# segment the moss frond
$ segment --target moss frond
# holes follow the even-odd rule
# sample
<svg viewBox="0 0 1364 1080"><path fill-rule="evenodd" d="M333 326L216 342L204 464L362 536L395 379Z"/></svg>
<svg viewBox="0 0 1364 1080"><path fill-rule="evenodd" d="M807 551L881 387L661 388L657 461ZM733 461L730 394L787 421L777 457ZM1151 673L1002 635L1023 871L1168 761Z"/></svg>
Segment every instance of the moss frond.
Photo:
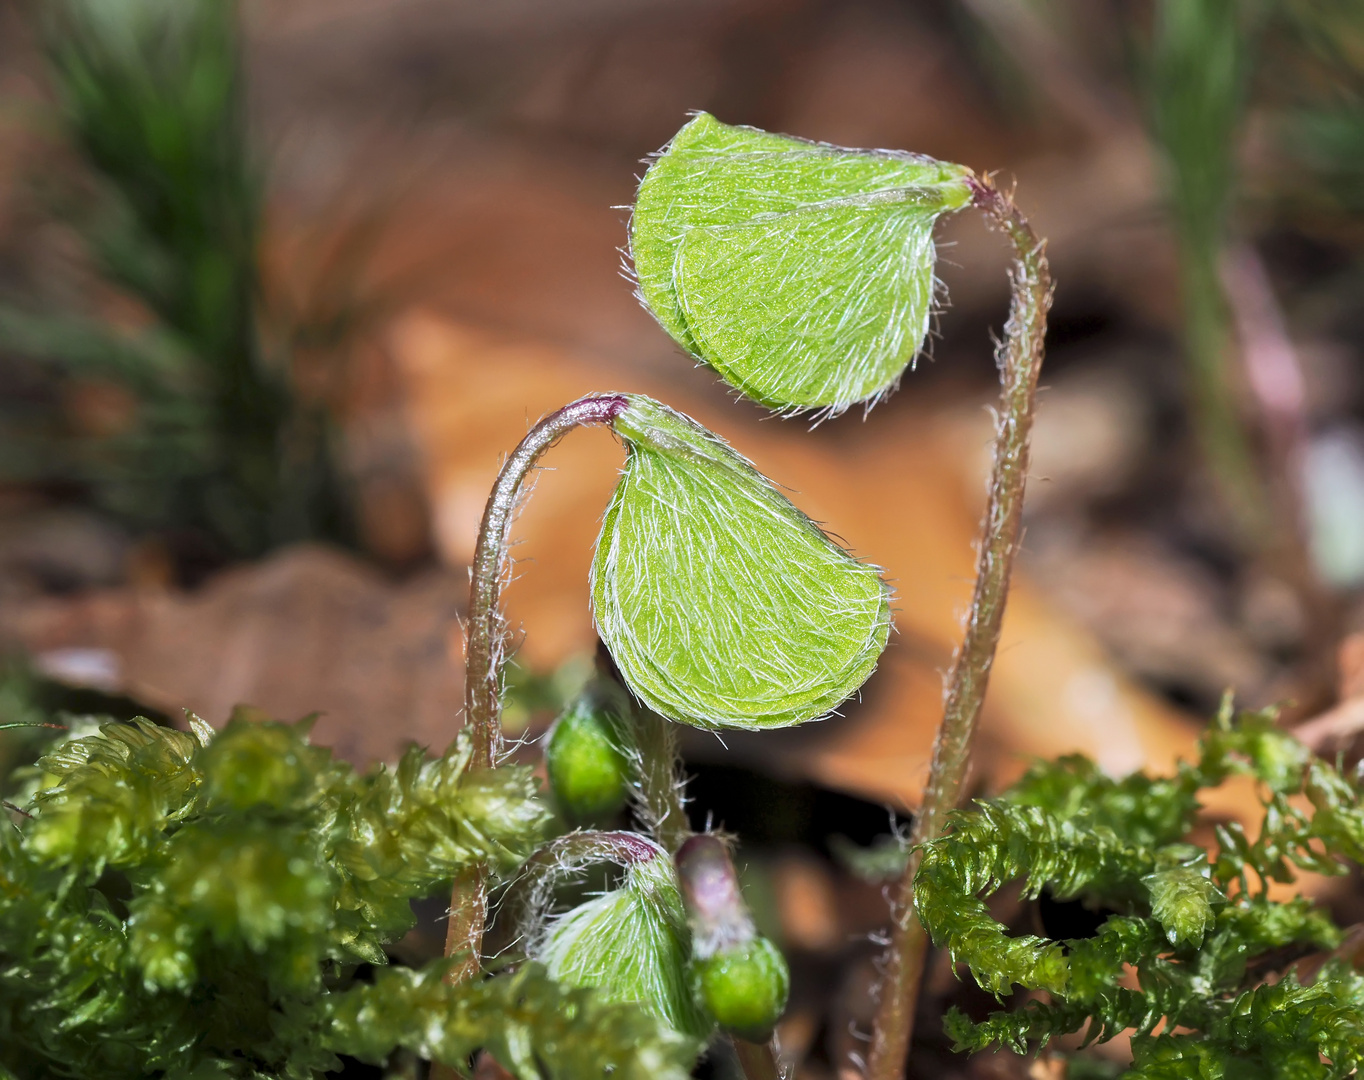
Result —
<svg viewBox="0 0 1364 1080"><path fill-rule="evenodd" d="M1133 1029L1133 1078L1206 1077L1239 1074L1280 1078L1350 1076L1364 1052L1364 977L1339 960L1329 960L1309 985L1274 964L1339 945L1342 935L1327 913L1302 898L1280 903L1267 896L1268 881L1292 881L1297 870L1342 874L1364 854L1364 816L1358 783L1312 755L1263 712L1234 717L1225 708L1201 744L1199 758L1169 778L1107 778L1090 761L1076 756L1033 768L1011 792L955 815L949 833L926 846L915 886L916 910L933 937L987 989L1000 997L1016 986L1037 993L1022 1007L975 1023L954 1011L944 1025L961 1050L978 1050L998 1044L1022 1051L1063 1034L1082 1032L1087 1043ZM984 898L1015 879L1030 897L1043 891L1115 911L1091 938L1066 941L1011 935L989 915ZM1253 839L1237 825L1219 825L1212 852L1188 842L1198 821L1198 793L1235 775L1250 775L1260 787L1265 818Z"/></svg>
<svg viewBox="0 0 1364 1080"><path fill-rule="evenodd" d="M443 981L446 964L437 964L419 972L406 969L381 970L372 985L358 986L332 999L324 1042L335 1051L376 1063L400 1046L425 1057L459 1067L479 1048L486 1049L520 1080L569 1080L608 1075L618 1080L686 1080L700 1046L631 1004L610 1002L594 989L563 987L549 978L543 967L530 963L516 973L453 986Z"/></svg>
<svg viewBox="0 0 1364 1080"><path fill-rule="evenodd" d="M39 761L27 816L0 835L0 1065L20 1080L45 1076L187 1075L201 1068L222 1076L304 1076L334 1068L338 1060L322 1039L334 999L359 963L385 964L385 947L415 925L410 900L434 894L474 861L513 872L544 837L550 817L527 767L465 772L469 750L461 741L439 759L411 749L395 768L360 774L307 740L307 725L234 720L217 736L203 724L187 734L139 722L80 727Z"/></svg>

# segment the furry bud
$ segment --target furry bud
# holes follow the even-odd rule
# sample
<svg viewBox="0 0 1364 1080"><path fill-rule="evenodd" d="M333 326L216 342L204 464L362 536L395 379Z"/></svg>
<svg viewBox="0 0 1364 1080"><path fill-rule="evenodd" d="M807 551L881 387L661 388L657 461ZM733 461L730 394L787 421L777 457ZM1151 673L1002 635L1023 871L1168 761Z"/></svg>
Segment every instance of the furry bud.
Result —
<svg viewBox="0 0 1364 1080"><path fill-rule="evenodd" d="M764 1042L769 1039L786 1006L789 989L789 971L783 955L770 940L756 935L749 943L716 953L707 960L695 960L693 964L693 983L698 999L724 1030L752 1042Z"/></svg>
<svg viewBox="0 0 1364 1080"><path fill-rule="evenodd" d="M675 859L692 938L691 979L695 998L726 1031L753 1042L767 1041L784 1010L789 990L789 972L783 956L772 942L758 934L743 900L734 867L722 842L711 834L692 836L679 850Z"/></svg>
<svg viewBox="0 0 1364 1080"><path fill-rule="evenodd" d="M555 980L568 985L598 987L604 1000L635 1003L683 1034L705 1039L714 1027L694 1001L686 971L686 930L674 867L664 852L641 837L639 843L655 849L647 856L628 866L623 884L569 911L552 922L537 953Z"/></svg>

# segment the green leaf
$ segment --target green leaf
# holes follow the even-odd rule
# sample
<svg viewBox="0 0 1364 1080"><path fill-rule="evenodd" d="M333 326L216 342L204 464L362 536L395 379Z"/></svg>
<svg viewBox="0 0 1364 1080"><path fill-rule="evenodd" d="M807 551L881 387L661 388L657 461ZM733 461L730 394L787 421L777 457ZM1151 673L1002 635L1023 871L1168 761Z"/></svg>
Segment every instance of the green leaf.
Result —
<svg viewBox="0 0 1364 1080"><path fill-rule="evenodd" d="M679 132L648 170L639 189L631 230L631 249L641 297L671 336L746 394L775 409L843 411L856 402L873 402L891 389L920 350L928 330L934 291L934 224L938 216L971 202L970 169L907 153L852 150L726 125L701 112Z"/></svg>
<svg viewBox="0 0 1364 1080"><path fill-rule="evenodd" d="M699 727L761 729L799 724L826 714L855 691L873 671L890 632L889 591L875 567L855 561L722 440L681 414L647 398L631 396L629 407L613 422L630 455L605 518L594 561L592 591L596 625L631 690L650 708L670 719Z"/></svg>
<svg viewBox="0 0 1364 1080"><path fill-rule="evenodd" d="M679 1032L702 1039L709 1035L712 1025L696 1006L687 974L688 939L681 897L671 859L663 854L629 866L623 885L568 911L554 922L545 940L541 957L552 978L569 986L600 988L603 1001L637 1004Z"/></svg>

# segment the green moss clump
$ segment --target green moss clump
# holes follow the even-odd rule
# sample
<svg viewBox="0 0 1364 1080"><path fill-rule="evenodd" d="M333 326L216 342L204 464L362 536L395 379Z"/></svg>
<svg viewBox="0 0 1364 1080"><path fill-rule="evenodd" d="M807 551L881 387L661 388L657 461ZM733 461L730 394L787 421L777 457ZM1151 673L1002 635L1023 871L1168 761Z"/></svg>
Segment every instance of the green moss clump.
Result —
<svg viewBox="0 0 1364 1080"><path fill-rule="evenodd" d="M341 1053L381 1061L400 1046L460 1066L480 1046L500 1055L522 1077L578 1077L584 1060L610 1064L620 1077L685 1076L695 1047L632 1006L608 1004L587 991L561 988L534 967L453 987L442 982L445 961L420 971L382 969L373 984L356 978L366 965L387 965L386 948L415 925L411 900L445 892L455 874L478 862L511 875L545 836L552 817L527 766L467 771L468 751L462 739L438 758L413 747L396 766L361 774L308 741L307 725L237 720L217 734L199 721L186 733L149 723L79 723L22 778L28 803L0 835L0 1076L21 1080L54 1077L311 1077L339 1067Z"/></svg>
<svg viewBox="0 0 1364 1080"><path fill-rule="evenodd" d="M1301 898L1280 902L1269 897L1269 883L1293 881L1295 869L1342 875L1364 855L1364 803L1360 784L1314 756L1275 723L1273 711L1232 716L1229 705L1206 735L1197 763L1182 765L1174 777L1111 779L1082 757L1037 765L1012 791L957 814L947 835L926 845L915 885L916 910L933 937L987 989L1000 997L1016 987L1048 993L977 1023L953 1011L944 1027L963 1050L1002 1044L1021 1052L1061 1035L1084 1031L1086 1044L1132 1028L1133 1078L1248 1076L1293 1080L1323 1080L1350 1075L1364 1065L1364 977L1334 951L1344 937L1327 913ZM1047 889L1059 899L1081 899L1091 907L1114 911L1094 937L1063 942L1010 934L989 915L983 898L1010 880L1021 880L1029 897ZM1198 792L1244 774L1259 784L1266 813L1255 840L1235 823L1217 825L1214 851L1189 843L1198 818ZM1317 951L1316 963L1272 972L1275 956L1302 957Z"/></svg>

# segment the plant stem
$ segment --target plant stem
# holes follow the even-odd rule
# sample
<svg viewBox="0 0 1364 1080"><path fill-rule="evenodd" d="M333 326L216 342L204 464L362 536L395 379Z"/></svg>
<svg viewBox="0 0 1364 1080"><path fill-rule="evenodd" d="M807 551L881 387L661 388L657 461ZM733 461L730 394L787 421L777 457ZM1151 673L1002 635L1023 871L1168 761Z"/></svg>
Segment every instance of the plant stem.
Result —
<svg viewBox="0 0 1364 1080"><path fill-rule="evenodd" d="M633 712L637 749L637 813L648 830L670 853L675 853L692 834L685 809L684 786L676 731L672 723L643 706L635 705Z"/></svg>
<svg viewBox="0 0 1364 1080"><path fill-rule="evenodd" d="M752 1043L735 1036L731 1041L743 1073L746 1080L783 1080L783 1075L777 1059L773 1043Z"/></svg>
<svg viewBox="0 0 1364 1080"><path fill-rule="evenodd" d="M920 860L918 846L937 837L959 800L968 768L970 744L980 712L1000 634L1013 562L1020 542L1023 503L1036 392L1052 290L1045 246L1010 200L986 178L974 182L974 204L1005 232L1016 253L1011 271L1012 297L1005 339L997 355L1001 381L1001 405L997 426L993 469L978 555L976 583L964 637L948 677L943 718L934 747L930 776L913 829L911 859L891 894L892 937L883 962L877 1011L867 1065L868 1080L900 1080L904 1075L927 946L926 934L913 909L913 882Z"/></svg>
<svg viewBox="0 0 1364 1080"><path fill-rule="evenodd" d="M548 415L532 428L502 467L484 511L472 566L466 642L465 728L470 734L472 751L467 770L494 768L502 753L501 706L501 671L505 655L506 630L500 603L501 590L508 577L508 533L524 484L539 458L562 436L576 427L610 423L629 405L626 396L614 394L585 397ZM444 955L463 957L447 977L454 983L474 976L481 966L481 945L487 914L488 867L480 863L454 880Z"/></svg>
<svg viewBox="0 0 1364 1080"><path fill-rule="evenodd" d="M628 745L632 775L630 791L635 816L644 830L673 855L692 834L685 808L685 780L675 725L634 700L604 642L598 640L596 662L599 674L619 691L619 714L628 727L621 740Z"/></svg>

